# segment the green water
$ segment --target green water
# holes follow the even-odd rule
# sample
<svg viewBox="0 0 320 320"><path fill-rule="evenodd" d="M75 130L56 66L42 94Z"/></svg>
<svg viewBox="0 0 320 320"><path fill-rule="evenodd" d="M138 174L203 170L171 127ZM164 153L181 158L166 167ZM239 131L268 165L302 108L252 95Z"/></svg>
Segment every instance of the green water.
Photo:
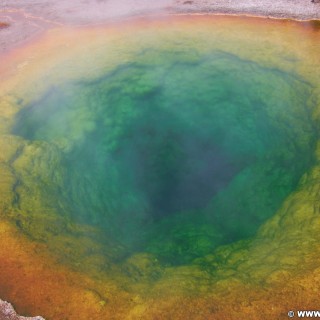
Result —
<svg viewBox="0 0 320 320"><path fill-rule="evenodd" d="M316 132L305 104L311 93L310 85L296 75L285 73L277 69L269 69L224 52L214 52L210 55L195 55L193 51L179 52L156 52L146 49L136 60L119 66L101 78L94 81L81 80L52 86L43 97L22 109L17 116L13 133L32 141L39 140L57 145L61 153L63 178L48 188L47 193L56 198L56 210L75 221L95 225L127 248L127 254L143 251L155 254L159 259L170 264L182 264L209 253L218 246L252 236L263 222L274 214L284 200L296 187L301 176L312 163Z"/></svg>

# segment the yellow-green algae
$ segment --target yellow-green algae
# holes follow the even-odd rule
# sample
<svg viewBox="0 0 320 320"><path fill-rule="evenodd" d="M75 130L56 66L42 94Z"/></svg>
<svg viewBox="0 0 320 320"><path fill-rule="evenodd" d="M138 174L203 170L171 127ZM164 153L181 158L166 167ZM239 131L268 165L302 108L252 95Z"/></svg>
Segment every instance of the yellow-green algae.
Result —
<svg viewBox="0 0 320 320"><path fill-rule="evenodd" d="M295 23L233 18L192 17L152 22L139 22L134 27L112 28L85 30L54 31L39 42L38 52L26 50L21 57L9 57L17 68L9 71L7 78L1 85L2 138L1 189L2 195L1 202L3 218L15 224L36 242L44 242L52 256L69 266L73 270L80 270L93 277L96 287L97 298L89 301L101 307L95 309L93 319L101 317L112 310L114 319L146 319L181 318L206 319L210 318L231 319L235 317L243 319L264 318L260 313L261 309L271 305L265 318L285 316L286 310L312 305L318 280L319 267L317 263L318 236L317 209L318 185L317 146L314 151L315 165L302 176L296 191L289 196L275 215L263 225L254 238L221 247L187 265L178 267L167 267L145 252L137 253L118 265L113 263L113 252L119 249L108 237L102 244L101 237L93 226L79 225L55 212L55 198L48 198L43 186L49 188L53 181L57 184L62 177L52 168L61 166L57 148L70 148L69 141L77 141L91 125L90 121L83 127L83 118L88 119L86 114L79 114L79 127L75 126L71 136L53 143L41 141L27 141L9 133L19 107L29 104L44 93L50 85L80 78L90 80L100 77L115 66L131 60L144 47L170 51L189 47L196 48L195 57L218 50L233 54L244 60L253 61L266 68L273 68L298 76L311 86L311 92L304 104L312 111L313 122L317 125L319 105L319 33ZM76 314L67 304L53 309L42 300L37 309L45 316L55 318L86 319L88 314ZM14 298L15 290L7 279L2 294ZM36 307L27 308L28 298L24 297L15 302L30 312ZM85 45L77 43L78 39L87 40ZM112 295L119 298L110 298L106 292L111 290ZM110 290L100 289L104 282ZM119 301L128 303L120 309ZM9 274L4 267L1 274ZM72 50L60 52L69 46ZM34 269L24 265L25 270ZM23 288L23 283L15 287Z"/></svg>

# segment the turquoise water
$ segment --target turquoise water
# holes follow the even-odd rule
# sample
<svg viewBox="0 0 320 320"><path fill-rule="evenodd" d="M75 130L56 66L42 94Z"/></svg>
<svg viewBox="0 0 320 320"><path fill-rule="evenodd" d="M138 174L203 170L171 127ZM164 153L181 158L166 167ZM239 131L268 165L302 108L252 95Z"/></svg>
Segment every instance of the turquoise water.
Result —
<svg viewBox="0 0 320 320"><path fill-rule="evenodd" d="M209 253L219 245L253 236L261 224L274 214L284 200L296 187L301 176L312 163L316 132L305 104L310 95L311 86L296 75L265 67L224 52L217 52L202 56L193 52L156 52L146 49L136 60L119 66L104 76L94 81L83 80L52 86L43 97L22 109L17 116L13 133L32 141L41 140L57 146L62 159L59 171L63 179L55 181L47 191L47 196L56 198L56 210L75 221L94 225L127 248L126 255L140 251L153 253L161 260L169 264L183 264Z"/></svg>

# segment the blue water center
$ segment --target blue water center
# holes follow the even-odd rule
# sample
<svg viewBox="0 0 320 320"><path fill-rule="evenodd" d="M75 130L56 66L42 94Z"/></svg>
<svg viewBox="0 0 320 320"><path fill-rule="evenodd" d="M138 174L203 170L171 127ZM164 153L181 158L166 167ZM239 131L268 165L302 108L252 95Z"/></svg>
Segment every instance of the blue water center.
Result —
<svg viewBox="0 0 320 320"><path fill-rule="evenodd" d="M82 80L52 85L45 95L23 108L17 115L13 133L31 141L42 141L56 146L62 160L61 167L54 169L62 175L62 180L52 181L52 187L47 190L48 196L57 198L56 209L60 214L79 222L95 226L127 248L127 254L140 251L150 253L169 264L189 263L195 258L212 252L217 246L253 236L261 224L275 213L285 199L297 186L302 175L312 164L316 133L310 114L311 110L306 104L311 94L311 86L297 75L287 73L275 68L268 68L225 52L194 56L193 52L173 52L148 50L140 53L136 60L122 64L95 80Z"/></svg>

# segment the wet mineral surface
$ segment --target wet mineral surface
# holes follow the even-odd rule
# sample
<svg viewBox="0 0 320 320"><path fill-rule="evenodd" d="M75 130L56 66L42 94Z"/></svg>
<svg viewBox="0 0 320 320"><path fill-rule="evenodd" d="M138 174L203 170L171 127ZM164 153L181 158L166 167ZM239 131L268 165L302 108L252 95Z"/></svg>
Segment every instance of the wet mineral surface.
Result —
<svg viewBox="0 0 320 320"><path fill-rule="evenodd" d="M164 318L181 319L253 319L286 318L288 310L316 308L316 289L319 281L317 208L318 146L318 115L320 96L318 29L308 24L225 17L174 17L138 21L92 28L57 28L20 50L7 55L2 66L4 77L0 84L1 108L1 235L7 245L0 249L1 277L0 296L13 302L18 312L26 314L40 314L49 319L102 319L160 319ZM268 314L261 315L262 308L268 308Z"/></svg>

